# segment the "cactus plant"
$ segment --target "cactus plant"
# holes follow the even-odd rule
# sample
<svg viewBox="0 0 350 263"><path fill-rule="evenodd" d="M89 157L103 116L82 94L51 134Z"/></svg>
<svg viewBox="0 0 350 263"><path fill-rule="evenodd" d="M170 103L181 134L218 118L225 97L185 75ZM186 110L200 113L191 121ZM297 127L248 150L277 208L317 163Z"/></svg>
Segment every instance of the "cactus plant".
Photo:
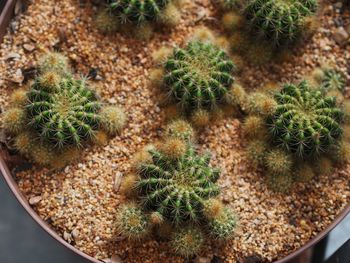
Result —
<svg viewBox="0 0 350 263"><path fill-rule="evenodd" d="M332 144L336 143L342 134L342 129L341 124L343 113L341 109L337 107L335 97L324 97L320 91L311 90L305 81L297 85L291 84L285 85L280 93L276 94L275 98L278 104L275 113L269 118L268 122L274 143L281 146L289 152L294 153L302 157L316 154L320 154L327 151Z"/></svg>
<svg viewBox="0 0 350 263"><path fill-rule="evenodd" d="M80 153L75 150L93 141L98 142L106 141L107 135L115 135L121 128L125 121L125 115L119 107L106 106L100 101L92 89L90 89L85 79L74 79L68 68L67 60L59 53L49 53L39 60L39 74L28 91L20 91L14 92L10 107L4 114L3 118L5 130L14 138L14 145L20 153L40 164L54 166L58 164L57 160L64 160L68 162ZM61 162L63 166L67 163Z"/></svg>
<svg viewBox="0 0 350 263"><path fill-rule="evenodd" d="M216 183L220 175L220 170L209 166L210 154L199 155L193 144L193 131L190 125L181 119L169 124L165 131L165 141L149 147L137 154L134 163L135 174L128 175L121 187L124 194L134 193L132 197L137 200L146 219L163 234L166 228L167 236L171 236L171 243L174 251L183 256L188 257L198 252L204 240L204 234L208 233L215 238L225 240L232 237L237 221L231 210L225 207L217 198L220 189ZM121 233L126 232L125 236L132 232L122 229ZM123 217L118 216L122 221L118 225L123 224Z"/></svg>
<svg viewBox="0 0 350 263"><path fill-rule="evenodd" d="M312 17L316 12L318 7L317 0L297 0L293 1L285 0L248 0L243 11L245 17L251 29L267 39L270 40L277 45L287 43L296 39L303 31L308 18Z"/></svg>
<svg viewBox="0 0 350 263"><path fill-rule="evenodd" d="M97 99L95 95L86 85L83 80L75 80L71 76L60 80L58 84L53 91L50 91L37 80L28 93L28 103L25 107L26 109L29 126L39 134L45 140L61 148L65 145L73 145L80 146L83 142L93 138L94 131L98 129L100 119L99 112L102 105Z"/></svg>
<svg viewBox="0 0 350 263"><path fill-rule="evenodd" d="M165 7L171 0L151 0L147 1L137 0L112 0L107 2L112 12L123 22L130 21L137 23L141 23L147 21L156 19L160 14L161 10L165 8Z"/></svg>
<svg viewBox="0 0 350 263"><path fill-rule="evenodd" d="M161 151L153 150L148 151L152 158L153 162L142 164L140 168L140 175L141 179L136 186L144 203L144 206L156 211L169 220L177 224L179 224L189 219L195 222L201 220L204 201L219 194L219 187L215 184L219 177L220 171L209 166L210 155L200 156L196 155L193 147L188 145L184 155L176 159L164 154Z"/></svg>
<svg viewBox="0 0 350 263"><path fill-rule="evenodd" d="M266 93L258 92L248 96L246 110L249 114L243 126L244 134L250 141L247 147L247 158L255 166L263 167L267 174L268 185L276 191L285 192L289 189L293 181L306 182L312 180L317 174L330 174L333 170L334 163L343 164L350 160L350 146L346 141L347 133L347 127L344 123L344 107L340 105L335 97L329 97L324 91L324 85L325 73L318 71L313 73L317 87L312 86L304 80L298 84L285 84L279 92L274 86L271 93L271 88L263 89ZM262 105L274 105L272 108ZM332 85L334 90L337 85Z"/></svg>
<svg viewBox="0 0 350 263"><path fill-rule="evenodd" d="M102 32L108 33L125 28L125 24L129 28L135 29L134 35L145 38L149 37L152 32L151 22L161 22L166 25L173 26L177 24L181 17L178 5L179 1L169 0L146 0L148 1L140 0L104 0L107 10L103 8L96 18L96 24Z"/></svg>
<svg viewBox="0 0 350 263"><path fill-rule="evenodd" d="M324 75L322 79L322 87L324 90L326 92L334 90L342 92L344 92L345 86L345 79L342 73L334 69L325 69L324 71Z"/></svg>
<svg viewBox="0 0 350 263"><path fill-rule="evenodd" d="M233 63L224 52L212 44L195 41L189 43L186 48L176 48L172 56L165 62L165 74L164 78L166 87L171 97L180 104L183 109L190 110L202 108L207 109L213 109L222 101L229 88L232 84L234 80L232 75L234 67Z"/></svg>
<svg viewBox="0 0 350 263"><path fill-rule="evenodd" d="M225 51L218 47L212 43L212 38L206 40L206 36L213 34L207 29L201 28L199 33L194 35L201 35L200 40L192 40L183 48L176 48L171 52L167 49L161 48L159 52L155 52L154 57L157 68L151 72L152 84L159 84L168 93L167 102L173 103L172 107L176 105L184 116L189 118L195 126L202 127L206 125L212 120L219 119L218 117L223 116L223 112L220 108L231 102L231 87L234 82L233 74L235 67L234 63L230 60Z"/></svg>

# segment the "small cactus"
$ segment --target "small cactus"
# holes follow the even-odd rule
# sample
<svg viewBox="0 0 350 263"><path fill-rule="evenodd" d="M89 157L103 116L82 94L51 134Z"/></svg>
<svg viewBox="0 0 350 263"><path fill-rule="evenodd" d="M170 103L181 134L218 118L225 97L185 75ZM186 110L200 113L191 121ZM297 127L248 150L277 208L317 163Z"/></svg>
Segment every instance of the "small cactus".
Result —
<svg viewBox="0 0 350 263"><path fill-rule="evenodd" d="M149 207L156 211L175 224L179 224L189 220L196 222L201 220L204 201L219 194L219 187L215 184L219 177L220 171L209 166L210 155L201 156L197 156L192 146L187 145L187 149L183 155L174 159L172 155L166 155L159 151L150 149L149 153L152 157L152 163L141 164L139 173L141 178L136 187L139 191L145 207Z"/></svg>
<svg viewBox="0 0 350 263"><path fill-rule="evenodd" d="M342 73L334 69L326 69L324 72L324 76L322 79L322 87L325 92L334 91L339 91L343 93L345 89L345 79Z"/></svg>
<svg viewBox="0 0 350 263"><path fill-rule="evenodd" d="M200 230L193 226L191 228L191 226L183 229L173 235L171 242L172 246L177 254L178 254L187 258L192 256L198 253L204 242L204 238L203 234Z"/></svg>
<svg viewBox="0 0 350 263"><path fill-rule="evenodd" d="M318 8L317 0L296 0L292 1L280 0L248 0L243 11L245 17L251 29L272 42L276 45L284 44L293 41L301 35L304 29L305 25L309 18L314 16Z"/></svg>
<svg viewBox="0 0 350 263"><path fill-rule="evenodd" d="M55 86L55 90L47 90L47 86L43 86L41 82L36 82L28 93L28 103L25 107L27 112L28 124L34 130L45 140L61 148L65 145L73 145L80 146L83 142L92 138L99 125L100 117L98 114L101 108L101 104L91 90L87 88L85 83L80 80L76 80L70 77L59 80L58 86Z"/></svg>
<svg viewBox="0 0 350 263"><path fill-rule="evenodd" d="M164 9L166 5L171 1L169 0L151 0L147 1L137 0L110 0L108 4L112 13L114 13L118 19L119 19L123 22L130 21L137 23L141 23L147 21L156 19L160 14L162 9Z"/></svg>
<svg viewBox="0 0 350 263"><path fill-rule="evenodd" d="M107 10L103 9L99 12L96 18L96 25L102 32L107 33L123 29L127 28L134 32L135 36L139 36L140 38L147 39L151 34L153 30L151 23L160 22L169 26L175 26L181 18L181 15L179 11L178 1L170 0L146 0L148 1L140 0L105 0L105 5L107 6Z"/></svg>
<svg viewBox="0 0 350 263"><path fill-rule="evenodd" d="M122 192L138 201L139 209L150 224L156 228L156 232L163 237L171 237L171 244L176 253L185 257L193 256L200 250L206 233L218 239L225 240L232 238L237 221L232 211L228 209L216 198L219 194L219 188L216 183L220 175L220 171L209 165L210 159L210 154L199 155L193 144L193 130L189 124L182 120L178 120L169 124L165 131L165 140L161 143L147 147L135 156L133 167L134 173L126 177L121 186ZM134 239L129 236L130 231L126 231L125 236ZM118 221L123 219L120 214Z"/></svg>
<svg viewBox="0 0 350 263"><path fill-rule="evenodd" d="M234 80L233 74L235 67L234 63L230 60L225 51L218 47L209 40L191 40L185 48L175 48L171 54L168 49L161 49L153 55L157 66L163 70L152 71L153 84L161 83L161 86L168 94L167 98L169 103L176 104L185 117L189 118L196 127L203 127L220 116L223 116L223 112L219 109L230 103L230 90ZM200 29L202 35L211 35L207 29Z"/></svg>
<svg viewBox="0 0 350 263"><path fill-rule="evenodd" d="M350 145L345 141L349 134L348 127L344 123L344 105L339 105L335 97L329 97L324 91L323 81L325 76L323 71L317 70L313 75L316 86L312 86L304 80L298 84L285 84L280 91L276 89L276 84L269 84L270 88L265 88L264 92L258 92L247 97L245 110L250 114L243 125L243 132L250 141L246 149L248 159L254 167L260 167L266 170L268 184L274 191L285 192L291 187L293 181L308 182L316 175L324 174L329 175L333 170L333 163L344 164L350 160Z"/></svg>
<svg viewBox="0 0 350 263"><path fill-rule="evenodd" d="M174 50L173 55L165 62L165 74L164 78L167 89L171 97L180 104L182 108L186 110L202 109L211 109L216 108L223 99L229 88L232 84L234 80L232 75L234 68L234 64L227 56L224 51L209 43L204 43L195 41L189 43L185 49L178 48Z"/></svg>
<svg viewBox="0 0 350 263"><path fill-rule="evenodd" d="M134 204L126 204L119 208L117 215L117 219L116 221L117 225L117 229L121 235L128 237L130 239L137 240L141 239L146 236L149 230L149 220L143 213L141 209Z"/></svg>
<svg viewBox="0 0 350 263"><path fill-rule="evenodd" d="M341 124L343 113L341 109L337 107L335 97L324 97L320 91L310 89L307 82L302 82L298 85L288 84L284 86L281 92L274 96L278 104L275 113L270 117L268 121L274 142L282 147L287 151L296 154L301 157L320 154L327 151L332 144L336 143L342 134L342 129Z"/></svg>
<svg viewBox="0 0 350 263"><path fill-rule="evenodd" d="M74 79L68 68L67 61L60 53L48 53L39 60L39 67L40 73L28 91L18 91L14 93L10 101L10 108L4 113L3 118L5 131L14 137L15 147L22 154L40 164L45 165L57 166L59 158L65 166L64 160L68 161L75 159L75 150L91 142L106 144L107 134L113 135L122 128L126 117L120 108L104 105L90 88L84 79ZM32 147L32 151L27 150Z"/></svg>
<svg viewBox="0 0 350 263"><path fill-rule="evenodd" d="M233 213L228 208L224 208L219 215L212 219L209 223L210 234L215 238L224 240L227 239L231 239L234 233L234 231L237 225L237 219Z"/></svg>

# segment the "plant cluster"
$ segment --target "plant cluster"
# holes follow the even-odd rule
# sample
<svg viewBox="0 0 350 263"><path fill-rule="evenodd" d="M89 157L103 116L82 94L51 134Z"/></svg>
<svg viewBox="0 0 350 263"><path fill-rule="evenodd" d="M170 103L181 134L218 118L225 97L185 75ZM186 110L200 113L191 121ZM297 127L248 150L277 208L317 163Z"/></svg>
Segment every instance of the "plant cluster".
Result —
<svg viewBox="0 0 350 263"><path fill-rule="evenodd" d="M134 173L126 177L122 184L122 191L134 200L120 208L117 220L118 229L121 234L133 240L137 240L147 235L153 230L162 237L170 238L171 245L178 254L188 257L197 253L201 247L207 235L220 240L226 240L232 238L236 224L236 218L230 209L224 206L218 198L220 190L216 183L220 175L220 171L210 166L210 154L199 155L193 144L193 130L190 124L182 120L173 121L167 128L164 141L147 147L135 156L134 165Z"/></svg>
<svg viewBox="0 0 350 263"><path fill-rule="evenodd" d="M323 84L329 80L329 75L326 71L318 87L314 87L304 80L298 84L285 84L282 89L273 92L257 93L250 95L245 109L250 113L243 126L244 133L250 141L247 147L247 155L252 164L256 166L261 166L266 169L269 184L274 190L283 192L288 190L294 181L307 181L313 178L315 174L330 173L335 163L342 163L350 160L350 146L347 140L349 136L349 128L346 124L345 116L347 111L344 106L337 101L336 97L327 95Z"/></svg>
<svg viewBox="0 0 350 263"><path fill-rule="evenodd" d="M113 136L121 130L125 122L125 115L120 107L106 105L99 100L96 94L89 86L85 79L75 79L68 68L67 59L60 54L52 52L42 57L38 64L39 74L28 90L17 90L12 94L10 106L3 116L3 124L6 132L12 136L16 150L36 163L56 167L62 167L77 157L80 153L81 148L92 142L105 144L109 136Z"/></svg>
<svg viewBox="0 0 350 263"><path fill-rule="evenodd" d="M316 15L318 8L317 0L258 0L236 1L229 1L221 0L221 5L227 12L223 15L222 20L223 27L230 33L229 42L233 53L242 55L253 64L263 64L269 62L274 58L283 59L285 54L285 47L299 40L313 32L317 26L318 21ZM276 51L280 52L276 57ZM258 37L259 41L255 41Z"/></svg>
<svg viewBox="0 0 350 263"><path fill-rule="evenodd" d="M142 39L148 39L152 33L153 29L152 24L159 23L169 26L175 26L181 18L180 10L181 6L181 0L107 0L103 0L104 4L96 18L96 24L100 31L107 33L118 31L132 32L136 36Z"/></svg>
<svg viewBox="0 0 350 263"><path fill-rule="evenodd" d="M235 65L223 49L210 41L205 41L202 39L207 39L211 40L211 33L206 30L197 31L198 38L190 41L184 48L179 48L171 49L163 48L156 52L154 59L157 66L151 73L151 77L152 83L162 88L166 93L166 103L176 105L184 117L189 118L194 125L198 127L202 127L208 124L212 120L224 114L223 109L232 102L232 94L231 90L234 83L234 75Z"/></svg>

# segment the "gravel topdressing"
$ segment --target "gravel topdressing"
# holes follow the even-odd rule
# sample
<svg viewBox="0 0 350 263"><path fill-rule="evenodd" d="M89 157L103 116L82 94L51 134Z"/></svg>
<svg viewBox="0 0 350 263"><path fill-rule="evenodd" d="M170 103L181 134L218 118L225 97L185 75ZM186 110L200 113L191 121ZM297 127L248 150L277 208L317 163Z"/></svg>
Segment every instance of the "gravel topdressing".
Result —
<svg viewBox="0 0 350 263"><path fill-rule="evenodd" d="M119 237L114 225L118 205L126 200L118 192L119 180L130 171L130 157L144 146L159 139L167 119L161 104L161 91L149 85L148 73L152 66L151 52L162 46L182 45L198 25L206 25L220 32L214 5L207 0L192 0L187 2L183 10L181 23L174 29L156 33L150 41L144 42L119 34L107 36L98 33L93 23L94 8L89 3L82 5L74 0L35 0L24 14L20 15L11 23L12 32L8 32L0 49L0 105L6 107L9 93L22 85L24 71L33 65L44 49L60 48L70 59L73 69L80 74L87 75L91 69L98 69L98 79L91 82L100 92L102 97L110 103L122 105L128 115L128 123L121 135L116 137L105 147L95 147L84 151L80 161L67 167L61 171L52 171L36 167L15 175L18 185L40 216L48 223L66 240L82 251L101 260L119 256L126 262L185 262L171 251L166 242L152 239L139 243L132 243ZM267 187L263 174L251 168L245 158L243 137L241 133L241 119L230 117L216 122L198 134L198 142L201 150L209 149L213 154L213 165L222 168L222 175L219 182L222 189L221 197L239 216L239 226L236 236L232 241L222 244L208 242L199 257L210 260L215 254L223 262L245 262L252 258L266 262L273 261L293 252L327 227L350 201L350 165L340 168L331 176L317 176L308 184L296 184L287 195L273 193ZM340 47L332 38L339 25L333 21L350 22L350 15L339 13L332 3L324 1L324 11L321 16L322 24L312 39L305 45L295 48L293 57L287 62L259 68L252 65L244 69L240 81L250 89L254 89L269 81L296 81L324 61L333 61L349 80L346 61L350 61L350 47Z"/></svg>

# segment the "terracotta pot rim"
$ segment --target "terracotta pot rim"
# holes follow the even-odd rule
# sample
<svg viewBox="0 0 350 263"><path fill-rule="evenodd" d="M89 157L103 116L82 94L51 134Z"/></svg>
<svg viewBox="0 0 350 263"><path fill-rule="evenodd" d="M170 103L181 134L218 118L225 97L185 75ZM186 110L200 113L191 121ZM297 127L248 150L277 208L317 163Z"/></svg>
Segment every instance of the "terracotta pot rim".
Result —
<svg viewBox="0 0 350 263"><path fill-rule="evenodd" d="M55 239L61 244L77 254L90 261L90 262L99 263L102 261L100 261L92 257L81 251L67 242L56 232L35 212L19 189L8 168L4 160L0 154L0 171L8 185L11 190L19 202L25 209L30 216L47 232ZM320 241L334 228L350 213L350 204L348 204L330 225L309 241L301 247L284 258L280 260L276 261L276 263L286 263L290 260L295 258L316 244Z"/></svg>

